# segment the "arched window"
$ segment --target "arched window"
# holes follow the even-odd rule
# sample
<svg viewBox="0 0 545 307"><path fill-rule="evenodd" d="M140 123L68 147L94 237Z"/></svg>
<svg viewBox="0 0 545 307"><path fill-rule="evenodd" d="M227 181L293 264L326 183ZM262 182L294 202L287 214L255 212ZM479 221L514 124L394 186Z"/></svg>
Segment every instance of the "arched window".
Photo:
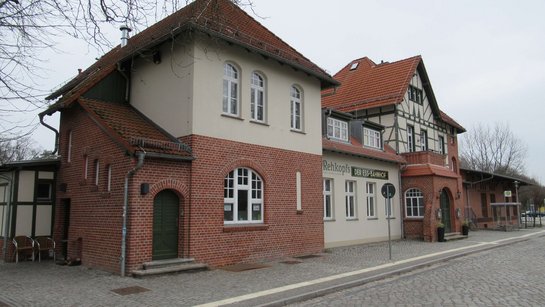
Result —
<svg viewBox="0 0 545 307"><path fill-rule="evenodd" d="M247 168L239 168L230 172L224 179L224 224L245 223L263 223L263 182L259 175L252 170Z"/></svg>
<svg viewBox="0 0 545 307"><path fill-rule="evenodd" d="M297 86L292 86L290 92L291 123L291 129L301 131L303 126L303 99L302 95L301 90L296 87Z"/></svg>
<svg viewBox="0 0 545 307"><path fill-rule="evenodd" d="M423 195L421 191L417 189L413 188L406 191L405 195L406 213L406 217L424 217L424 204Z"/></svg>
<svg viewBox="0 0 545 307"><path fill-rule="evenodd" d="M257 121L264 122L266 117L265 116L266 107L265 103L265 82L263 76L258 73L254 72L251 79L251 118Z"/></svg>
<svg viewBox="0 0 545 307"><path fill-rule="evenodd" d="M238 71L232 64L226 63L224 66L223 91L223 113L234 115L238 116L239 112L239 97L238 93L239 89L239 75Z"/></svg>

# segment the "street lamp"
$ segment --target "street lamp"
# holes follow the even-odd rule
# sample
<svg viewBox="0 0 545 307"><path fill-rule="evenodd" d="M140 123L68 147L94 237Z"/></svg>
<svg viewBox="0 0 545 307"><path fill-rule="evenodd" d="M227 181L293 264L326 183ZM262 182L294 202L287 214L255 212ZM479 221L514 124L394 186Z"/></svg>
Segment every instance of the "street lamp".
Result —
<svg viewBox="0 0 545 307"><path fill-rule="evenodd" d="M519 202L518 199L518 187L520 182L516 180L514 181L515 189L515 193L516 195L515 196L517 204Z"/></svg>

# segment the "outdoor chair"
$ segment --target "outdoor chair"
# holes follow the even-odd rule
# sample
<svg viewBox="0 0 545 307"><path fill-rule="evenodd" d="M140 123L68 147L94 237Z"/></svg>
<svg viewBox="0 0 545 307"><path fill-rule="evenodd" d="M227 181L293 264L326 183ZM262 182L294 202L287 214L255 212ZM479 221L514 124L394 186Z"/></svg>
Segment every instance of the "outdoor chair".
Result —
<svg viewBox="0 0 545 307"><path fill-rule="evenodd" d="M39 236L34 239L35 243L35 248L36 252L38 255L39 262L41 262L41 256L42 252L47 251L49 256L51 253L53 256L54 261L56 260L55 251L55 246L56 246L55 242L52 238L44 236Z"/></svg>
<svg viewBox="0 0 545 307"><path fill-rule="evenodd" d="M32 261L34 261L34 248L35 246L34 241L31 237L27 236L15 236L12 241L15 247L15 252L16 262L17 264L19 259L19 255L21 252L24 256L30 254L32 258Z"/></svg>

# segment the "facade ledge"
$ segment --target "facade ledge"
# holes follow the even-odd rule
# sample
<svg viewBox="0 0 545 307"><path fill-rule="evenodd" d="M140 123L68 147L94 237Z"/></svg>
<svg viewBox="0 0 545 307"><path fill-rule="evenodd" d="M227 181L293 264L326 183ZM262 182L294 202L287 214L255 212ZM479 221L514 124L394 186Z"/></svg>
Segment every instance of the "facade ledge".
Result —
<svg viewBox="0 0 545 307"><path fill-rule="evenodd" d="M225 113L222 113L221 116L223 117L230 118L242 121L244 121L244 119L239 116Z"/></svg>
<svg viewBox="0 0 545 307"><path fill-rule="evenodd" d="M262 231L270 229L268 224L234 224L232 225L224 225L223 228L223 232L236 232L255 231Z"/></svg>

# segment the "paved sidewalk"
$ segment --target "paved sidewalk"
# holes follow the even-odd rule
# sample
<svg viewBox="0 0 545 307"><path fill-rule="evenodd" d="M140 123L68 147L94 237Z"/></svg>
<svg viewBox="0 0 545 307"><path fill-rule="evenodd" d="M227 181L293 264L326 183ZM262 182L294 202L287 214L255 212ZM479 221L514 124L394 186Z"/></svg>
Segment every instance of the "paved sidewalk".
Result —
<svg viewBox="0 0 545 307"><path fill-rule="evenodd" d="M211 303L210 306L228 304L252 306L259 305L280 305L372 281L455 257L462 255L534 238L538 236L545 236L545 231L538 228L507 232L485 231L470 232L469 239L444 243L430 243L408 240L394 241L392 245L392 262L388 258L388 242L332 249L318 257L302 259L300 263L292 264L277 262L263 263L269 267L260 269L238 272L232 272L219 269L196 273L172 275L142 279L124 278L97 270L80 267L56 266L52 261L12 263L0 263L0 306L130 306L188 306ZM124 295L111 291L130 287L144 292Z"/></svg>

